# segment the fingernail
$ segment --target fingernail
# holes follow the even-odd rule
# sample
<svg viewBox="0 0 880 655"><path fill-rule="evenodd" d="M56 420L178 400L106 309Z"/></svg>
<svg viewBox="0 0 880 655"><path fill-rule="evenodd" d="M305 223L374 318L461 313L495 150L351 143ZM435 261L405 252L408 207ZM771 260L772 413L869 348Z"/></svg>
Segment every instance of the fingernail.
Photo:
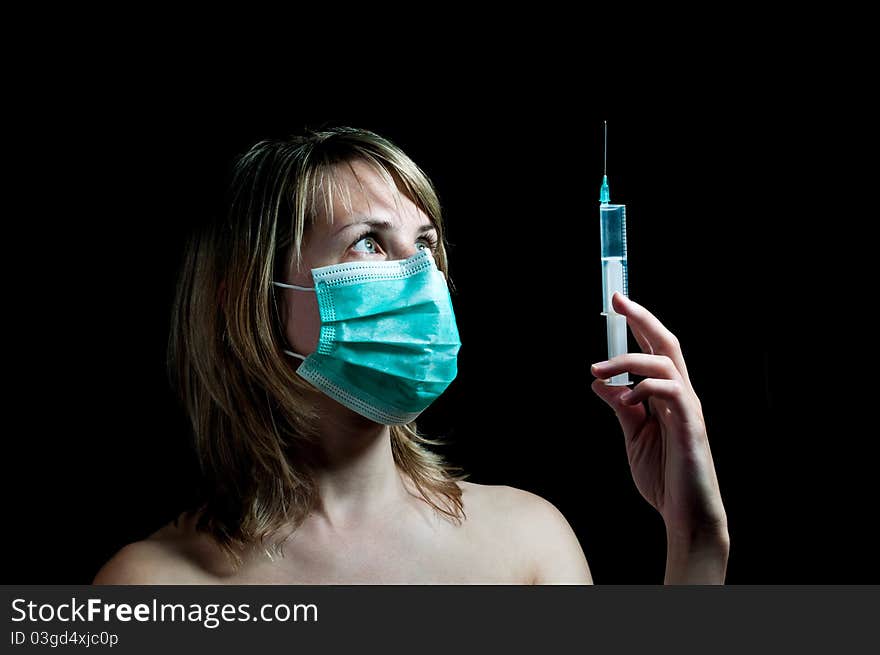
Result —
<svg viewBox="0 0 880 655"><path fill-rule="evenodd" d="M596 371L598 371L605 367L607 363L607 361L603 362L599 362L592 365L591 370Z"/></svg>
<svg viewBox="0 0 880 655"><path fill-rule="evenodd" d="M629 391L624 393L620 395L620 401L627 404L632 397L634 392Z"/></svg>

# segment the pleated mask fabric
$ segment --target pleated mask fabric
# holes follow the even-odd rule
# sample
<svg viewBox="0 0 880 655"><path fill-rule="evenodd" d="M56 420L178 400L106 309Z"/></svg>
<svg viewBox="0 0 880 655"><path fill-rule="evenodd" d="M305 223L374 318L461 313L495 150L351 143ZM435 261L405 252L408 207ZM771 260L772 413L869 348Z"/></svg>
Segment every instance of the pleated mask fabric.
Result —
<svg viewBox="0 0 880 655"><path fill-rule="evenodd" d="M312 269L315 287L301 287L274 282L277 286L315 292L321 319L320 335L317 350L306 357L286 350L287 354L303 359L296 373L325 394L358 413L380 424L399 425L411 422L445 391L457 375L457 357L461 344L446 280L437 267L430 251L425 248L406 260L349 262Z"/></svg>

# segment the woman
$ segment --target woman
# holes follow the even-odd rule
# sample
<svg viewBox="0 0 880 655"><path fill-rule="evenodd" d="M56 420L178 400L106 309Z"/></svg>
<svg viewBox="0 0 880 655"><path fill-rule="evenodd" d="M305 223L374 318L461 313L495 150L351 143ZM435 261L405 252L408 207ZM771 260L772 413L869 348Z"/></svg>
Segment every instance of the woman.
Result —
<svg viewBox="0 0 880 655"><path fill-rule="evenodd" d="M434 443L418 434L414 420L454 379L459 340L445 279L446 256L439 200L427 176L393 143L369 131L338 127L282 141L261 140L236 162L226 217L192 239L179 284L169 345L169 370L192 423L204 484L199 504L144 540L123 547L97 574L94 584L207 583L238 584L467 583L592 583L590 568L569 523L550 502L514 487L469 484L424 445ZM663 516L668 534L667 583L723 583L728 551L727 525L698 398L691 387L677 339L646 309L618 294L613 305L627 320L644 353L623 355L593 368L593 391L615 410L625 435L631 470L640 492ZM602 381L624 371L647 377L632 391Z"/></svg>

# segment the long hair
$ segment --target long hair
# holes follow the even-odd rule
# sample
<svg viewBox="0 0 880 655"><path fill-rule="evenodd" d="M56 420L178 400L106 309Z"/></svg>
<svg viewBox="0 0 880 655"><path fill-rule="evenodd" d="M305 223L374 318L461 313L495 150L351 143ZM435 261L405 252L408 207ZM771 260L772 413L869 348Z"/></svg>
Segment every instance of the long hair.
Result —
<svg viewBox="0 0 880 655"><path fill-rule="evenodd" d="M172 312L168 348L168 378L190 421L201 475L197 499L187 512L199 514L195 529L210 534L236 568L242 564L241 550L258 542L271 558L281 550L271 537L285 524L296 528L315 505L319 495L309 457L317 438L317 413L308 400L315 390L296 374L283 350L287 347L271 281L280 279L291 262L299 268L304 234L322 207L332 207L335 165L358 160L366 162L424 211L438 231L437 266L447 274L446 246L439 197L427 176L398 146L370 131L338 126L278 140L261 140L235 160L222 217L193 231L184 256ZM395 465L411 479L425 501L450 520L459 521L465 516L458 481L466 477L427 447L441 443L419 434L415 423L389 427Z"/></svg>

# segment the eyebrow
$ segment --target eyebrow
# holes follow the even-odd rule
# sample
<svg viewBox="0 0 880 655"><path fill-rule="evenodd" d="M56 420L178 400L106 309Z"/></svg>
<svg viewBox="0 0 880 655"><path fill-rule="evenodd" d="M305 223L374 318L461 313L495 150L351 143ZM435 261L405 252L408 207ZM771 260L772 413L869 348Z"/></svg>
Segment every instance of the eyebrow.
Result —
<svg viewBox="0 0 880 655"><path fill-rule="evenodd" d="M351 223L344 226L337 230L334 236L337 236L347 229L353 227L365 225L376 229L387 230L392 229L392 224L388 221L375 218L367 218L367 219ZM428 224L424 224L419 227L418 234L424 234L431 231L437 231L437 228L433 224L429 223Z"/></svg>

